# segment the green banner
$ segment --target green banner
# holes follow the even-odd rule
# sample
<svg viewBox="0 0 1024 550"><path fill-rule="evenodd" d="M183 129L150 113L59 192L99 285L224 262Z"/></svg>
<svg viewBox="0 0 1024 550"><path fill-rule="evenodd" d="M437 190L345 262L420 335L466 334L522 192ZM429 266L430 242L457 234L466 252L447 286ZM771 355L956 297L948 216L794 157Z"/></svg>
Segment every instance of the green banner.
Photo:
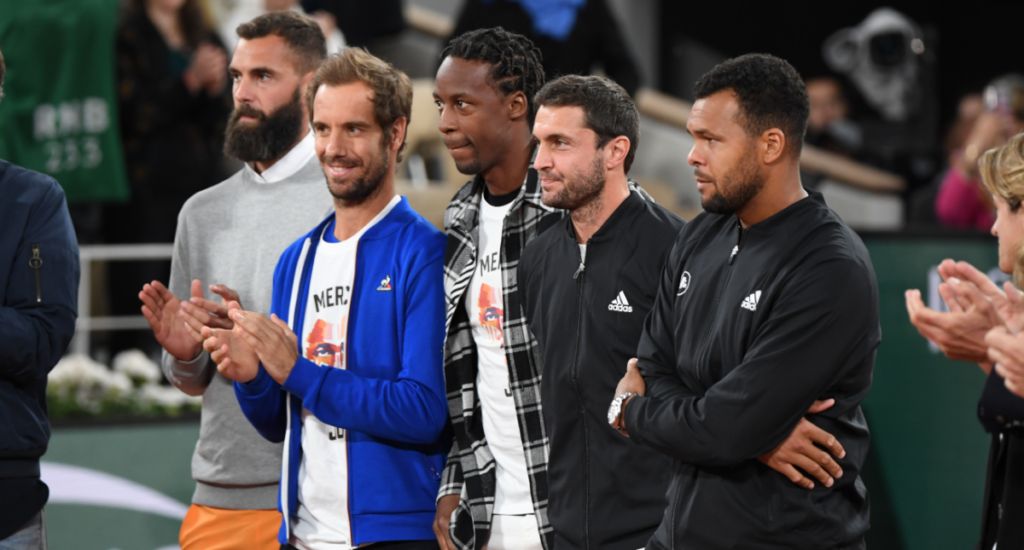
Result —
<svg viewBox="0 0 1024 550"><path fill-rule="evenodd" d="M0 102L0 158L55 177L62 186L70 203L90 201L124 201L129 191L124 168L118 122L114 49L120 0L4 0L0 15L0 45L7 67L3 88L5 97Z"/></svg>
<svg viewBox="0 0 1024 550"><path fill-rule="evenodd" d="M863 477L872 498L872 526L867 545L874 550L925 550L974 548L980 532L985 470L990 439L976 419L976 406L986 377L976 365L947 359L911 326L905 306L904 290L918 288L926 304L940 310L944 307L937 291L940 280L935 269L944 258L966 261L998 280L1006 280L999 270L996 239L988 236L958 239L887 237L864 237L873 262L879 287L882 342L878 351L871 391L864 405L872 437L872 446Z"/></svg>

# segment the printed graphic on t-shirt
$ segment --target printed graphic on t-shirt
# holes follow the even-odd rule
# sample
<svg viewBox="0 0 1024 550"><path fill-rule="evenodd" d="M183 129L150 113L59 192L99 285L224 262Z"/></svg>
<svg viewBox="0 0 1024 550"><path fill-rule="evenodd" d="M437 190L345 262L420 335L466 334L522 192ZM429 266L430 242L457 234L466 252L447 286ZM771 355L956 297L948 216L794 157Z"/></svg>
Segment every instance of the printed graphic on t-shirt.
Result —
<svg viewBox="0 0 1024 550"><path fill-rule="evenodd" d="M345 327L347 318L343 317L341 323L331 323L324 319L317 319L306 340L306 358L319 365L340 368L345 368Z"/></svg>
<svg viewBox="0 0 1024 550"><path fill-rule="evenodd" d="M337 306L348 306L348 297L350 290L350 286L332 286L313 295L315 311L319 312L324 309Z"/></svg>
<svg viewBox="0 0 1024 550"><path fill-rule="evenodd" d="M503 319L503 307L500 294L496 289L485 283L481 285L478 303L480 325L484 327L493 342L498 342L503 347L502 327Z"/></svg>

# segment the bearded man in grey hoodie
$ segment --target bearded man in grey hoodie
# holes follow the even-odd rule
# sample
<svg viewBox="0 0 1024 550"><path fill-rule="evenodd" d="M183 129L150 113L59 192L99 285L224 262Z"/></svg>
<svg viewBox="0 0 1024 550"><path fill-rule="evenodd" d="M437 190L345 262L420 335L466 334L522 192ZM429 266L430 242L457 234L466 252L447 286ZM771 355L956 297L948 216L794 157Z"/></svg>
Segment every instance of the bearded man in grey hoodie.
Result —
<svg viewBox="0 0 1024 550"><path fill-rule="evenodd" d="M179 535L182 550L245 548L278 550L277 531L282 519L276 508L282 449L261 437L242 414L231 385L202 348L201 327L231 328L225 303L238 300L246 309L269 315L274 267L283 250L332 209L333 203L316 156L304 100L307 86L326 55L325 38L314 20L292 12L272 12L237 27L239 41L229 66L235 106L227 127L225 153L246 163L243 169L220 184L197 193L187 201L179 214L169 286L154 280L141 290L142 310L164 350L163 371L172 384L189 395L203 395L201 431L191 465L197 487ZM211 283L208 290L224 299L220 303L205 298L203 283Z"/></svg>

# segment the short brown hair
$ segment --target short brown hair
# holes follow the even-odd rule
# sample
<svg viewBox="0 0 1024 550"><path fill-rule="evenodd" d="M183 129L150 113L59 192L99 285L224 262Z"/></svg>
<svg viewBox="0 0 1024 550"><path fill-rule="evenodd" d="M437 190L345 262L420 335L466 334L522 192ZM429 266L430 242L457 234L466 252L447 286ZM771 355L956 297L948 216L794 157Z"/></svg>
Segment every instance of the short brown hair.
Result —
<svg viewBox="0 0 1024 550"><path fill-rule="evenodd" d="M334 87L361 81L373 90L374 111L376 122L385 132L385 136L390 139L394 123L400 118L405 118L407 125L411 119L412 87L408 76L388 63L370 54L361 48L349 47L336 54L331 55L319 68L308 87L306 98L311 123L314 113L314 102L317 91L322 86ZM404 135L398 154L399 163L406 145Z"/></svg>
<svg viewBox="0 0 1024 550"><path fill-rule="evenodd" d="M597 135L596 148L602 148L613 139L624 135L629 141L630 145L623 164L624 172L628 173L633 162L640 138L639 117L635 104L623 87L606 77L592 76L568 75L549 82L541 88L534 100L538 109L545 106L552 107L578 106L584 110L584 124Z"/></svg>
<svg viewBox="0 0 1024 550"><path fill-rule="evenodd" d="M310 17L291 11L277 11L261 15L237 27L236 32L240 38L250 40L275 35L281 37L292 51L297 72L304 74L315 71L327 56L327 49L325 37L317 22Z"/></svg>
<svg viewBox="0 0 1024 550"><path fill-rule="evenodd" d="M1007 202L1011 212L1017 213L1024 202L1024 133L1016 135L1001 147L988 150L980 158L978 163L983 183L992 194L1001 198ZM1013 275L1014 282L1019 289L1024 283L1024 248L1017 251Z"/></svg>

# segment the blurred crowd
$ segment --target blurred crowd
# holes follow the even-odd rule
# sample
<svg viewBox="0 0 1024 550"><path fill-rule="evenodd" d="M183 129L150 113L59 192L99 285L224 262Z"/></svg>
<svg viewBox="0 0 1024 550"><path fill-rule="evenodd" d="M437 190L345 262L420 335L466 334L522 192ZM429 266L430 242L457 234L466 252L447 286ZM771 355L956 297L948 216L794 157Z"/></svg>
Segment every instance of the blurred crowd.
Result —
<svg viewBox="0 0 1024 550"><path fill-rule="evenodd" d="M322 28L331 54L347 46L363 47L413 77L432 77L438 65L435 53L411 40L401 0L121 0L117 10L112 68L115 84L106 109L117 111L119 142L116 154L105 151L101 142L94 146L108 163L123 157L123 172L118 165L104 177L92 173L92 180L124 180L123 189L103 192L91 181L82 194L68 188L75 169L93 168L79 160L79 142L60 141L76 129L67 123L65 113L87 102L55 102L50 111L35 108L35 142L40 142L39 120L51 120L52 130L44 147L60 151L61 163L50 162L45 168L66 187L74 226L81 244L172 243L179 211L190 196L221 181L242 166L222 151L232 109L232 79L229 68L238 25L266 12L288 10L311 15ZM451 36L473 29L502 25L532 38L543 49L545 70L551 75L589 73L599 68L634 94L640 85L640 76L625 39L605 0L574 0L549 2L470 0L463 5ZM106 293L98 305L100 313L117 316L138 315L137 296L119 289L140 288L144 282L168 278L169 261L123 262L106 274ZM110 1L69 3L60 25L81 28L82 32L68 34L62 48L69 51L95 42L95 34L104 32L104 25L94 23L109 17ZM131 330L106 335L111 352L132 347L154 347L147 336ZM16 89L27 80L17 45L4 44L9 66L8 89ZM32 166L21 147L0 144L0 157ZM19 16L35 22L51 16L27 7L7 21L13 28ZM31 90L49 85L47 77L22 85ZM25 52L24 59L41 59L40 52Z"/></svg>
<svg viewBox="0 0 1024 550"><path fill-rule="evenodd" d="M45 142L51 157L46 165L67 190L75 228L82 244L172 243L178 214L186 199L241 168L223 153L224 137L232 109L230 62L238 24L268 11L291 10L312 15L327 37L329 53L348 46L363 47L415 78L432 78L438 63L435 53L411 37L400 0L121 0L116 17L113 99L120 151L107 159L120 159L124 191L78 195L70 189L71 175L58 173L70 166L87 167L94 142ZM806 142L816 147L901 176L908 186L902 195L904 227L988 232L995 218L991 198L979 182L976 161L983 151L1003 144L1020 129L1024 115L1024 76L998 76L989 86L964 97L943 136L941 121L950 117L941 112L935 87L936 54L929 35L919 24L893 9L879 8L857 25L835 31L820 48L829 74L804 74L811 110ZM455 18L452 37L473 29L501 26L529 37L542 50L545 73L555 75L603 72L635 96L643 81L630 41L609 0L465 0ZM145 281L168 278L169 262L127 262L107 274L110 315L137 315L137 297L114 289L139 288ZM83 129L89 126L89 99L34 110L35 140L42 140L49 120L51 134L60 137L75 129L67 105L78 106ZM10 89L17 89L22 74L17 48L7 48ZM115 335L114 351L137 344L138 335L130 331ZM17 147L0 145L0 156L32 166ZM110 1L74 2L74 9L101 11ZM804 174L805 184L813 188L823 181L820 175Z"/></svg>
<svg viewBox="0 0 1024 550"><path fill-rule="evenodd" d="M112 211L115 221L103 225L101 240L118 243L125 226L153 226L133 233L138 242L168 242L173 232L173 217L184 198L235 170L218 153L229 103L230 88L225 85L227 57L235 42L234 27L267 10L293 10L313 15L328 38L329 53L349 45L364 47L414 77L432 77L438 60L410 42L400 0L365 2L343 0L126 0L118 33L118 90L122 115L121 126L134 205ZM806 143L900 176L908 183L902 196L905 227L932 230L940 228L988 232L995 217L991 200L980 184L975 161L984 150L1004 144L1017 131L1024 112L1024 77L1011 74L996 77L984 90L976 90L963 97L954 114L942 112L938 101L935 36L919 23L892 8L879 8L857 25L837 30L820 46L829 74L804 75L812 105ZM529 37L543 51L545 73L552 75L604 72L634 96L643 80L625 32L607 0L466 0L460 7L451 37L473 29L501 26ZM136 95L164 105L160 116L193 134L183 141L146 117L155 111L133 102L131 91L145 90L146 84L164 87ZM194 174L160 168L153 151L184 153ZM133 221L128 210L135 211L159 187L159 203L144 224ZM807 185L814 187L822 177L806 173ZM188 92L188 100L162 95ZM151 67L153 72L140 74L139 63ZM162 134L160 139L147 140L147 132ZM190 189L176 189L187 178ZM179 183L161 182L159 177L175 179ZM169 149L161 140L178 144ZM182 159L181 153L163 156Z"/></svg>

